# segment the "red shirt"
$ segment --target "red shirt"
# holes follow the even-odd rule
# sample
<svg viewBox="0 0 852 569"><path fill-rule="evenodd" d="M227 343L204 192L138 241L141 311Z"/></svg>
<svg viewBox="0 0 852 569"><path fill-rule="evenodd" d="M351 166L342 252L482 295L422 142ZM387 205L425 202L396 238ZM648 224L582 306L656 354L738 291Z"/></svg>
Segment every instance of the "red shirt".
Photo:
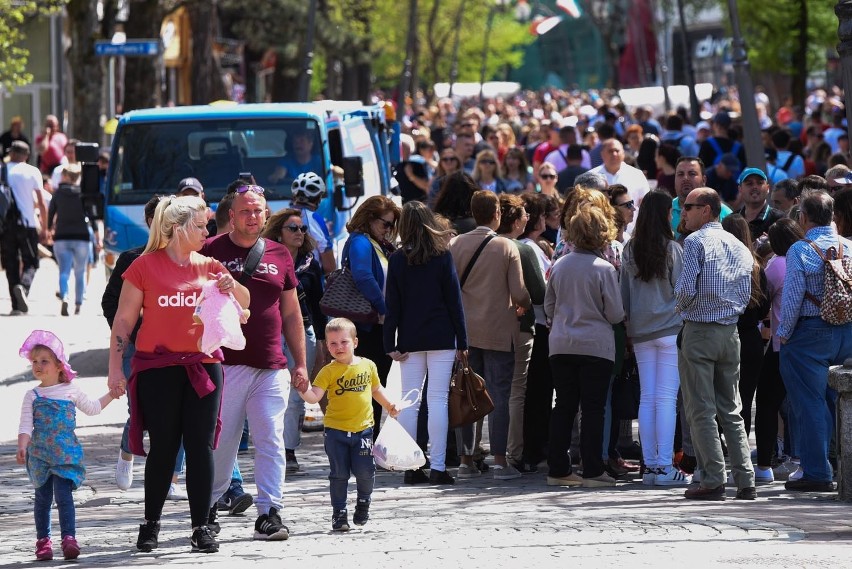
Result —
<svg viewBox="0 0 852 569"><path fill-rule="evenodd" d="M535 164L544 162L547 155L555 149L558 148L553 146L548 142L546 141L541 143L535 148L533 156L533 163Z"/></svg>
<svg viewBox="0 0 852 569"><path fill-rule="evenodd" d="M173 262L163 248L136 258L122 277L143 292L143 321L136 338L136 350L143 352L155 352L158 346L171 353L198 352L203 327L192 319L197 301L201 294L201 289L209 274L217 274L226 270L220 262L193 252L189 265L182 267ZM204 358L205 363L219 361L214 358Z"/></svg>
<svg viewBox="0 0 852 569"><path fill-rule="evenodd" d="M39 169L42 173L51 174L54 168L59 165L64 157L64 149L67 143L67 139L66 135L60 132L53 132L49 140L49 144L47 150L40 155ZM40 145L45 135L39 135L36 139L36 146Z"/></svg>
<svg viewBox="0 0 852 569"><path fill-rule="evenodd" d="M286 369L287 361L282 349L282 322L280 301L282 293L296 288L298 282L290 253L281 243L266 238L266 247L262 258L250 280L245 285L251 293L249 320L242 327L246 342L246 349L239 351L223 348L225 365L243 365L261 369ZM234 244L229 234L225 233L208 239L200 252L219 260L237 280L241 276L244 262L251 249Z"/></svg>

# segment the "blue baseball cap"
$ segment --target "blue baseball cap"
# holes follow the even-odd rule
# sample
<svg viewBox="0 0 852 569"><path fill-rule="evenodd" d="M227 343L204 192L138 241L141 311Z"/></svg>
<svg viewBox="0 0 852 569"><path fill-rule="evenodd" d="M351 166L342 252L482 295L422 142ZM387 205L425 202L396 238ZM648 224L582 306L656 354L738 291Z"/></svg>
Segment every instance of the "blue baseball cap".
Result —
<svg viewBox="0 0 852 569"><path fill-rule="evenodd" d="M756 175L760 177L765 181L769 180L768 179L765 173L758 168L750 167L743 170L738 179L738 184L742 184L749 176Z"/></svg>

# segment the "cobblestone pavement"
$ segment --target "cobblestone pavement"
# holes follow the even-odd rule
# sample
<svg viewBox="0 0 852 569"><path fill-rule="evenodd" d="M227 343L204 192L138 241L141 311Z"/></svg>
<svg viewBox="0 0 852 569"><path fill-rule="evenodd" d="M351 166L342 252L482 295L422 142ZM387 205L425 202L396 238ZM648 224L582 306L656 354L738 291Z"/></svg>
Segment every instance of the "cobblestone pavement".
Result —
<svg viewBox="0 0 852 569"><path fill-rule="evenodd" d="M399 567L466 568L605 566L656 567L850 567L851 506L826 495L797 495L784 492L782 482L758 487L759 499L754 502L733 501L734 489L729 487L727 502L696 503L682 499L682 489L648 488L633 480L613 488L590 490L546 487L544 473L531 474L514 481L495 481L488 475L447 487L403 485L401 473L378 472L370 523L347 534L331 533L326 461L320 433L306 433L298 453L304 473L288 478L284 519L293 536L286 542L265 543L251 540L256 511L251 507L244 516L223 516L220 553L206 556L190 553L187 501L166 503L159 549L146 555L135 551L135 540L143 509L143 459L136 460L134 486L126 492L118 490L113 481L118 439L127 412L123 402L115 402L98 417L79 416L78 433L86 449L88 479L74 495L77 506L77 536L82 548L80 565L110 567L142 567L166 565L255 566ZM37 283L42 294L27 317L0 317L0 432L0 566L34 566L33 491L23 467L14 463L15 436L21 397L29 386L24 361L16 356L21 339L37 326L58 331L69 346L82 388L93 396L105 392L106 326L94 300L78 319L58 317L58 303L52 296L51 264L46 263ZM248 491L254 492L251 451L239 455ZM0 278L0 313L8 309L8 291ZM101 298L95 283L89 298ZM58 535L57 516L54 509L54 531Z"/></svg>

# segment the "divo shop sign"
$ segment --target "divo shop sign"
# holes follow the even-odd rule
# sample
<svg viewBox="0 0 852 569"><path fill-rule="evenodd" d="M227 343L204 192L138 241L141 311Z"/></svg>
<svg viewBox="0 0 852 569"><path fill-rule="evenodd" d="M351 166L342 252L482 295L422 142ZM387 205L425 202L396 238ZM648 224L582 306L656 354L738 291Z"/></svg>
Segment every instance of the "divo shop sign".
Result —
<svg viewBox="0 0 852 569"><path fill-rule="evenodd" d="M698 59L718 58L726 61L730 60L730 52L732 44L732 38L722 37L708 33L699 39L694 37L689 39L693 46L693 58Z"/></svg>

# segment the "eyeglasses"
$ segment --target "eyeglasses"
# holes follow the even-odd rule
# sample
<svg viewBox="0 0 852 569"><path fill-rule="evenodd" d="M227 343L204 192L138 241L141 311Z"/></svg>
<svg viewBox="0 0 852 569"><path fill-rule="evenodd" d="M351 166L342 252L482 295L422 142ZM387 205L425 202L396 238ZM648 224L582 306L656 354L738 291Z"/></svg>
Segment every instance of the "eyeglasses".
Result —
<svg viewBox="0 0 852 569"><path fill-rule="evenodd" d="M233 191L238 194L243 194L249 191L256 193L260 195L263 195L265 191L264 188L258 185L247 185L243 186L240 186Z"/></svg>
<svg viewBox="0 0 852 569"><path fill-rule="evenodd" d="M287 229L292 233L296 233L300 231L301 233L306 234L308 230L308 226L304 225L299 226L294 224L290 224L292 225L287 225L283 227Z"/></svg>
<svg viewBox="0 0 852 569"><path fill-rule="evenodd" d="M687 211L689 211L694 208L699 207L704 207L709 204L686 203L684 204L683 205L683 209Z"/></svg>
<svg viewBox="0 0 852 569"><path fill-rule="evenodd" d="M543 179L556 179L558 175L554 174L540 174L540 178Z"/></svg>
<svg viewBox="0 0 852 569"><path fill-rule="evenodd" d="M619 204L616 205L619 207L623 207L630 210L634 210L635 204L634 200L630 200L630 201Z"/></svg>
<svg viewBox="0 0 852 569"><path fill-rule="evenodd" d="M381 218L377 218L376 221L378 221L383 225L384 229L388 230L391 229L395 226L395 221L388 221Z"/></svg>

